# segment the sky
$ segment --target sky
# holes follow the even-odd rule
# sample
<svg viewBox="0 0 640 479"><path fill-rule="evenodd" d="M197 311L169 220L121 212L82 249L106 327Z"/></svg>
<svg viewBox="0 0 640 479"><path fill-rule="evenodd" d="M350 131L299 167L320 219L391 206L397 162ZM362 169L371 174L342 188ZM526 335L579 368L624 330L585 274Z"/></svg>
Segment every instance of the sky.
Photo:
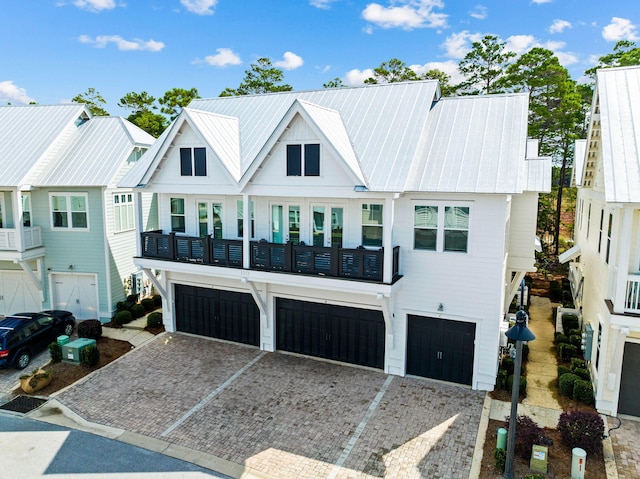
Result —
<svg viewBox="0 0 640 479"><path fill-rule="evenodd" d="M284 72L284 82L299 90L319 89L336 77L351 86L361 85L381 63L396 57L420 73L436 67L451 75L454 84L462 79L456 68L473 43L488 34L496 35L519 55L538 45L553 51L575 80L584 81L583 72L597 63L598 56L610 53L618 40L632 40L640 46L640 3L636 0L324 0L4 0L0 1L0 105L68 103L73 97L93 87L107 102L105 109L113 115L129 115L116 105L128 92L146 92L159 99L171 88L197 88L201 97L217 97L224 88L238 88L251 64L265 56Z"/></svg>

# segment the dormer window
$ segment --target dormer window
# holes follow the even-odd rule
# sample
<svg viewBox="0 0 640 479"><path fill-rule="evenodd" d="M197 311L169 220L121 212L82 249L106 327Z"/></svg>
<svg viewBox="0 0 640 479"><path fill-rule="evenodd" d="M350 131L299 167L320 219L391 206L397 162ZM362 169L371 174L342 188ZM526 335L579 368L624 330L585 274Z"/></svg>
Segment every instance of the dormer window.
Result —
<svg viewBox="0 0 640 479"><path fill-rule="evenodd" d="M180 160L181 176L207 176L206 161L206 149L201 147L199 148L180 148Z"/></svg>
<svg viewBox="0 0 640 479"><path fill-rule="evenodd" d="M320 176L320 144L289 144L287 147L287 176Z"/></svg>

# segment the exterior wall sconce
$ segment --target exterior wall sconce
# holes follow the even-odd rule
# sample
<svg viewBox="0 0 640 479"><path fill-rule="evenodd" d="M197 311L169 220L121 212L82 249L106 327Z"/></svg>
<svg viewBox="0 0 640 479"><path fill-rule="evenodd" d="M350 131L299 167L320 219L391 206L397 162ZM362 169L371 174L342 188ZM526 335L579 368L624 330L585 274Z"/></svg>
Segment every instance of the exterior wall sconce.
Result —
<svg viewBox="0 0 640 479"><path fill-rule="evenodd" d="M73 270L74 268L74 264L69 264L68 268L69 270Z"/></svg>
<svg viewBox="0 0 640 479"><path fill-rule="evenodd" d="M444 311L444 307L443 303L439 303L437 310L437 311L441 312Z"/></svg>

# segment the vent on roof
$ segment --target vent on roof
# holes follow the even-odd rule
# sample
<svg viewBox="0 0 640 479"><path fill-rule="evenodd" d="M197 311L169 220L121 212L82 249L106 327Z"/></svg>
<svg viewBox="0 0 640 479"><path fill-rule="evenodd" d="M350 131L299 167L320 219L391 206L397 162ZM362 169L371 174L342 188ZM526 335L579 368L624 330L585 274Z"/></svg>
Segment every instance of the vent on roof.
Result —
<svg viewBox="0 0 640 479"><path fill-rule="evenodd" d="M88 115L84 114L84 113L78 117L75 122L75 126L78 127L80 126L89 120L89 119Z"/></svg>

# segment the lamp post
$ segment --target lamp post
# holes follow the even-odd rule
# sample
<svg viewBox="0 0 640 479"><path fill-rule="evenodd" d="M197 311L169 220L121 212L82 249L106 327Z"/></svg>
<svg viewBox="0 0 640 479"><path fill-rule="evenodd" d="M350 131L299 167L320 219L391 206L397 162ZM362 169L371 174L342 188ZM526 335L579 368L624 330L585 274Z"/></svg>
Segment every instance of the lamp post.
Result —
<svg viewBox="0 0 640 479"><path fill-rule="evenodd" d="M531 341L535 339L535 336L527 326L527 313L521 308L516 314L516 324L505 332L508 339L516 341L516 354L513 379L511 405L511 412L509 418L509 425L507 439L507 450L505 466L503 477L509 479L513 479L513 465L515 445L517 410L518 403L522 357L523 341Z"/></svg>

